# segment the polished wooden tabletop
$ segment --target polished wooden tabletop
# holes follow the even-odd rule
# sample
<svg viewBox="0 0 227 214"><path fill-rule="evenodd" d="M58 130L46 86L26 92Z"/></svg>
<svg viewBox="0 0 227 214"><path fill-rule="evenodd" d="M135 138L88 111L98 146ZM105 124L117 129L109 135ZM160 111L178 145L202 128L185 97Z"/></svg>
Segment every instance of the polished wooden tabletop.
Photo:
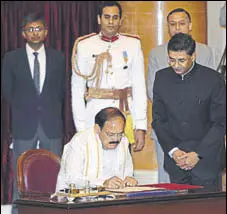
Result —
<svg viewBox="0 0 227 214"><path fill-rule="evenodd" d="M61 197L55 196L51 198L51 194L31 193L23 193L20 198L14 203L21 205L34 205L38 206L41 205L44 207L54 207L70 209L79 208L107 206L120 205L125 205L145 203L164 203L172 201L180 201L202 199L211 199L226 198L226 191L211 192L208 190L202 188L194 189L179 189L175 190L171 188L165 191L148 191L137 193L121 193L111 194L107 196L100 196L94 197L96 196L76 198L71 202L65 197Z"/></svg>

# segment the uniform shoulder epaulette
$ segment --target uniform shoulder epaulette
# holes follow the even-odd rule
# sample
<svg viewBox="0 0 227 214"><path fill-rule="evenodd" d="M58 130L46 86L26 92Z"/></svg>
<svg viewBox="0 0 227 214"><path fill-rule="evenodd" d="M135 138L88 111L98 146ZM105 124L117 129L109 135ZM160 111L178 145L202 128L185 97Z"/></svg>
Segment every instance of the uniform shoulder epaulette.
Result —
<svg viewBox="0 0 227 214"><path fill-rule="evenodd" d="M95 35L97 35L97 33L94 33L93 31L93 33L82 36L77 38L76 41L79 42L91 37Z"/></svg>
<svg viewBox="0 0 227 214"><path fill-rule="evenodd" d="M97 33L90 33L92 34L85 35L77 38L75 42L74 41L74 45L73 47L71 61L72 65L72 69L76 72L76 74L85 78L87 78L87 76L86 75L82 75L80 71L78 70L78 66L76 61L75 58L77 57L75 57L77 53L77 47L79 43L80 42L88 38L92 38L90 37L97 35Z"/></svg>
<svg viewBox="0 0 227 214"><path fill-rule="evenodd" d="M130 34L126 33L119 33L122 35L127 36L132 38L136 38L136 39L140 40L140 39L139 35Z"/></svg>

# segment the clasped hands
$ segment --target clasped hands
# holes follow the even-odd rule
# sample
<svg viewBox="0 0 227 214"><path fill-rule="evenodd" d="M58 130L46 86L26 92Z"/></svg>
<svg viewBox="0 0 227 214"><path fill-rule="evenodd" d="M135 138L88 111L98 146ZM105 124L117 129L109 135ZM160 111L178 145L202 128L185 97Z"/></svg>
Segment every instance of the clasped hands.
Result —
<svg viewBox="0 0 227 214"><path fill-rule="evenodd" d="M175 161L177 166L181 168L182 169L186 170L190 170L195 167L195 166L198 162L200 160L197 153L195 152L187 152L189 153L182 151L184 150L177 149L179 150L176 150L173 154L173 158Z"/></svg>
<svg viewBox="0 0 227 214"><path fill-rule="evenodd" d="M123 181L120 177L115 176L110 178L106 180L105 180L103 184L105 188L116 189L123 188L127 186L136 186L138 183L136 179L132 177L127 176Z"/></svg>

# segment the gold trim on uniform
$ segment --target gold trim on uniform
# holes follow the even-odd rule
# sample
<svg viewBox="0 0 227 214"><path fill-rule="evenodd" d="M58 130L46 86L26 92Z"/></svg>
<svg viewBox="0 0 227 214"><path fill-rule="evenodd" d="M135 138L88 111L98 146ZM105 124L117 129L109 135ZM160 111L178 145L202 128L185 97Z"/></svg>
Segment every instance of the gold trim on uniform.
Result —
<svg viewBox="0 0 227 214"><path fill-rule="evenodd" d="M136 39L140 40L140 36L138 35L131 34L127 33L120 33L120 35L127 36L132 38L136 38Z"/></svg>

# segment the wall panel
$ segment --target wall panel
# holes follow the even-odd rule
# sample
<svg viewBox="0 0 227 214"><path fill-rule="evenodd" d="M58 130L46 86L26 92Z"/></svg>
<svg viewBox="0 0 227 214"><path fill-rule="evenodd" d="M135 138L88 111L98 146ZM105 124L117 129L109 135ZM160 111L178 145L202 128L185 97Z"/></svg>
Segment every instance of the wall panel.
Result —
<svg viewBox="0 0 227 214"><path fill-rule="evenodd" d="M168 12L175 8L180 7L184 8L191 14L193 26L192 35L198 42L207 43L207 12L206 1L119 1L122 7L123 11L123 23L120 30L122 32L134 34L138 34L140 36L144 55L144 59L146 72L146 78L147 76L147 68L149 53L152 48L160 44L167 42L169 38L168 33L166 19ZM144 150L141 152L133 153L133 157L134 163L136 169L153 169L157 168L157 164L156 159L153 142L150 138L150 133L151 111L152 106L149 100L148 105L148 125L149 129L146 138L146 144Z"/></svg>

